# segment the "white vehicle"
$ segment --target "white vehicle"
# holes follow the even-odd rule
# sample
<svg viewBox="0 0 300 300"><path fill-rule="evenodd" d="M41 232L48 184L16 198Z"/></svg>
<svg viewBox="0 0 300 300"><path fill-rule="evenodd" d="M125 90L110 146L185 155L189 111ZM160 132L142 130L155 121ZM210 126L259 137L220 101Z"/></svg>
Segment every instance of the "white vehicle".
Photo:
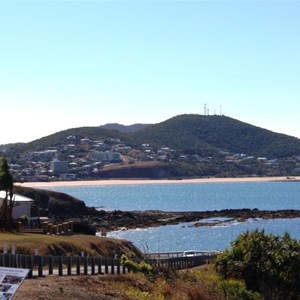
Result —
<svg viewBox="0 0 300 300"><path fill-rule="evenodd" d="M196 256L196 252L193 250L186 250L188 251L184 251L183 254L184 257L191 257Z"/></svg>

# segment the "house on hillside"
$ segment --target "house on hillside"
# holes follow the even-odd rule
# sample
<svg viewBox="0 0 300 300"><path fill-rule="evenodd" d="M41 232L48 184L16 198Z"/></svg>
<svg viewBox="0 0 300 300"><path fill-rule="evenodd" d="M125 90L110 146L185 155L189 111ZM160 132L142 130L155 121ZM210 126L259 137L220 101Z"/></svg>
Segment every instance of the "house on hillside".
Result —
<svg viewBox="0 0 300 300"><path fill-rule="evenodd" d="M28 220L31 216L31 204L35 201L32 199L18 194L14 194L13 197L14 205L12 213L13 219L17 219L21 216L26 215L28 218ZM0 191L0 208L1 208L3 201L5 197L5 191Z"/></svg>

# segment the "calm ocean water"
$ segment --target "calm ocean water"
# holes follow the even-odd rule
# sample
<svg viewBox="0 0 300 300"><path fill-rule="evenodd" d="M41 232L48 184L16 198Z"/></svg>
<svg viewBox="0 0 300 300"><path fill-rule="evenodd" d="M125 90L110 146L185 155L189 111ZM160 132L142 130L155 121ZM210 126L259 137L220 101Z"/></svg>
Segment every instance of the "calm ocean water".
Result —
<svg viewBox="0 0 300 300"><path fill-rule="evenodd" d="M86 205L109 210L154 210L177 211L192 211L215 210L230 208L255 208L268 210L287 209L300 209L300 182L257 182L255 183L192 183L136 185L118 185L74 187L54 187L50 189L67 193L85 201ZM147 251L178 251L187 249L208 250L223 250L228 247L238 234L248 229L250 230L258 228L277 234L290 233L292 237L300 240L300 219L291 219L263 220L254 219L241 223L234 221L225 225L197 227L193 227L191 223L153 228L112 232L109 236L124 238L131 241L141 249Z"/></svg>

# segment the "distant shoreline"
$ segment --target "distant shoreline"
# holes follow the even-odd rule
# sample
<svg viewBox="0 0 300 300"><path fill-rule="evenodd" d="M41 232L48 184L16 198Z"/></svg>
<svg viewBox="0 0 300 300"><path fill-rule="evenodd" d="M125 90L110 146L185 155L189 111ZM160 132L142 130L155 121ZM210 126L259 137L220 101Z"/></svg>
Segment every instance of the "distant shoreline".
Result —
<svg viewBox="0 0 300 300"><path fill-rule="evenodd" d="M229 178L207 178L185 179L160 179L162 180L156 179L110 179L94 180L72 181L62 181L40 182L28 182L20 183L18 182L14 185L37 188L42 187L48 187L71 186L90 186L125 185L130 185L153 184L180 184L193 183L197 184L204 183L234 183L257 182L300 182L300 176L296 177L291 177L277 176L275 177L251 177Z"/></svg>

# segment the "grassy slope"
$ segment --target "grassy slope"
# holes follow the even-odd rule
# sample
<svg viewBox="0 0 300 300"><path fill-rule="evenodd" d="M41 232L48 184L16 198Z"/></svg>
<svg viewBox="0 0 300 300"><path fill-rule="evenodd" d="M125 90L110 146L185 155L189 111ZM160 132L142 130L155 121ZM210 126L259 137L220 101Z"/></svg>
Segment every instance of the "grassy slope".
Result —
<svg viewBox="0 0 300 300"><path fill-rule="evenodd" d="M16 252L24 254L34 254L36 249L38 250L39 254L44 255L80 255L82 250L83 251L91 256L96 255L100 255L109 257L113 257L116 253L119 255L131 251L139 254L139 250L134 247L131 243L122 240L107 238L101 238L93 236L83 235L61 236L53 236L34 234L22 234L0 233L0 249L3 249L3 245L6 244L10 250L14 245L16 248Z"/></svg>

